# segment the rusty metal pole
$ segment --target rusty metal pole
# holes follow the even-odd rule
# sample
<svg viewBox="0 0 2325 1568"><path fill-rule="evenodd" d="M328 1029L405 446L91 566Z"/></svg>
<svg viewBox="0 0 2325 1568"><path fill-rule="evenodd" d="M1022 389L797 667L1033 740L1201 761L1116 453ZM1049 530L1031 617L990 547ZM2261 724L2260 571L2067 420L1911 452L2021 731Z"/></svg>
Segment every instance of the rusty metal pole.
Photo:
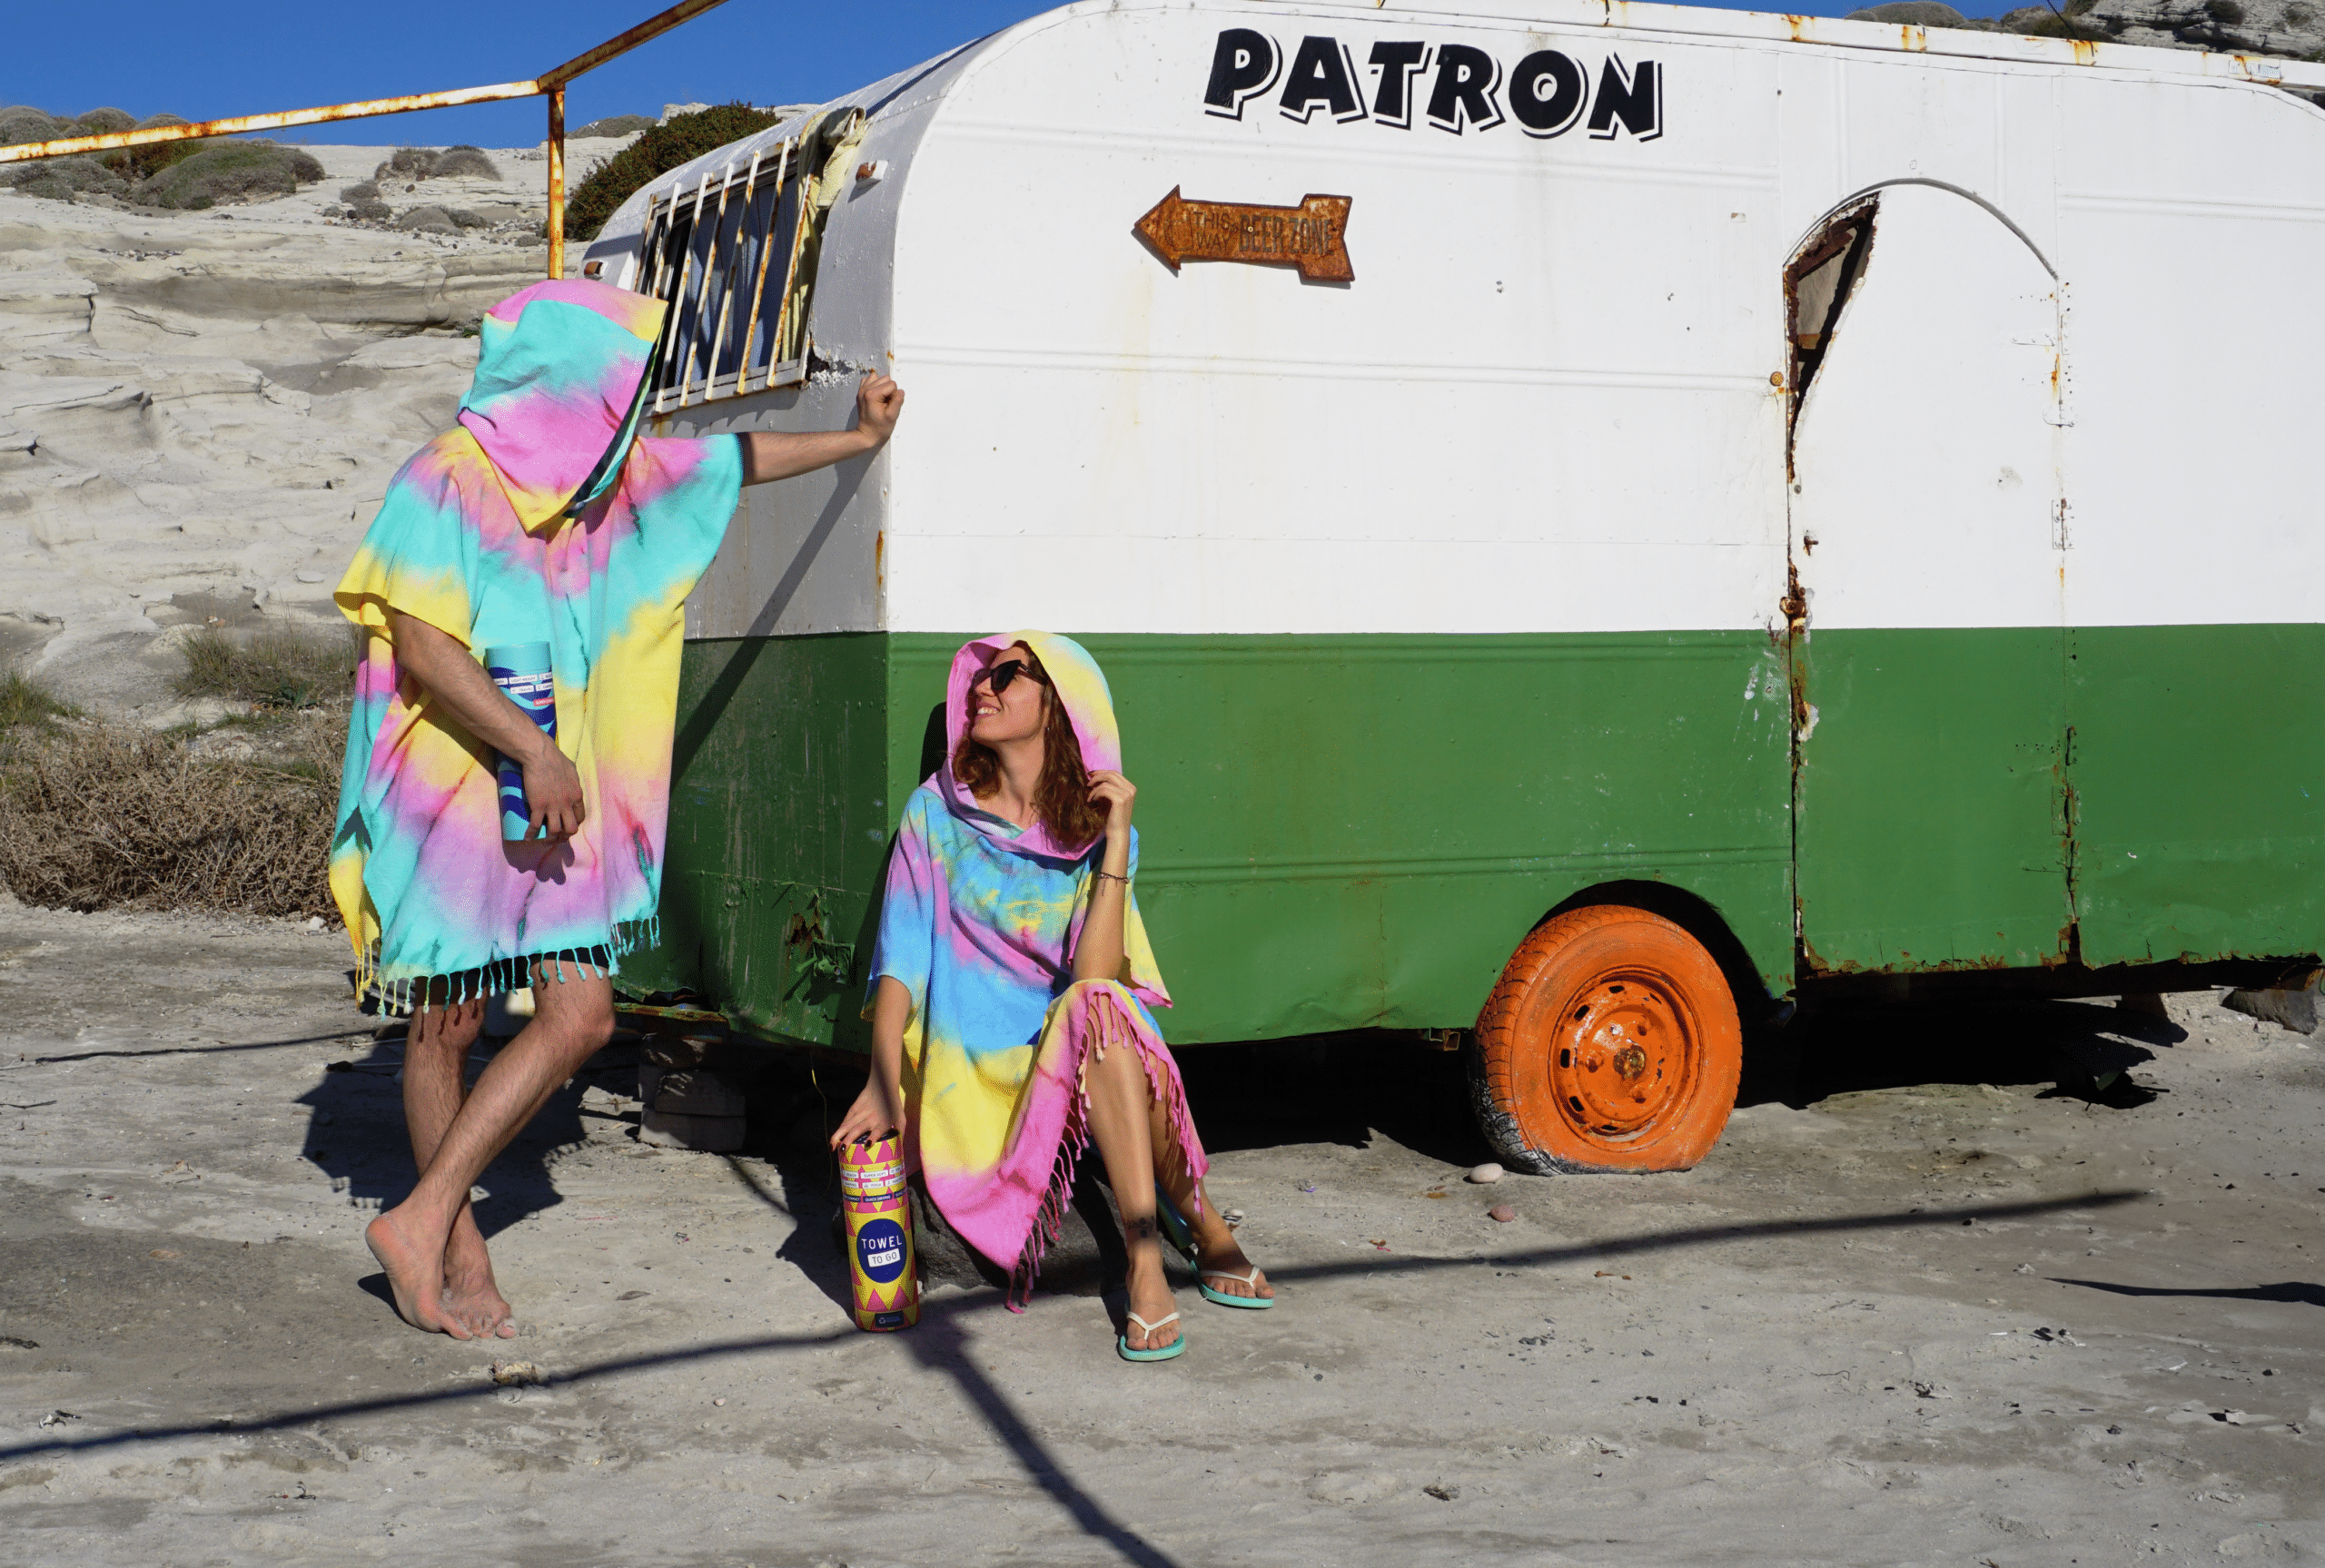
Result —
<svg viewBox="0 0 2325 1568"><path fill-rule="evenodd" d="M548 158L547 277L552 281L564 276L565 165L565 88L561 84L550 88L548 94Z"/></svg>

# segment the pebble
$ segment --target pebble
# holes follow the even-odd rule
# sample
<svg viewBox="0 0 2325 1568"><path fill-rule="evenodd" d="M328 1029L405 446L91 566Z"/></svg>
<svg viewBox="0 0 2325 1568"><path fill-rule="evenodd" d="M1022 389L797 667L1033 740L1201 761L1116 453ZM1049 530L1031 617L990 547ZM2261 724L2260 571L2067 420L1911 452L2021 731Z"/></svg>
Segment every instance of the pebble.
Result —
<svg viewBox="0 0 2325 1568"><path fill-rule="evenodd" d="M1503 1167L1497 1163L1489 1162L1475 1167L1468 1173L1467 1181L1475 1184L1489 1184L1499 1181L1506 1173Z"/></svg>
<svg viewBox="0 0 2325 1568"><path fill-rule="evenodd" d="M1516 1210L1509 1205L1504 1204L1495 1206L1488 1211L1489 1218L1497 1222L1507 1223L1514 1220L1517 1217Z"/></svg>
<svg viewBox="0 0 2325 1568"><path fill-rule="evenodd" d="M504 1361L491 1364L490 1374L494 1384L506 1387L546 1385L547 1379L541 1369L533 1362L527 1360Z"/></svg>
<svg viewBox="0 0 2325 1568"><path fill-rule="evenodd" d="M712 1402L715 1406L723 1407L727 1403L727 1399L723 1396L715 1398Z"/></svg>

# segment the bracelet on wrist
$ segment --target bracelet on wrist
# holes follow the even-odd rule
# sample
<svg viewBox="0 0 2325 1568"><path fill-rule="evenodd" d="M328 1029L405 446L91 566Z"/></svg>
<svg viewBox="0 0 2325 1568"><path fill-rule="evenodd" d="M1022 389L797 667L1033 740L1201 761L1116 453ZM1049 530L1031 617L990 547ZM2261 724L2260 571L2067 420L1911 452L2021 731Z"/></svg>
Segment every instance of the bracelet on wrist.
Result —
<svg viewBox="0 0 2325 1568"><path fill-rule="evenodd" d="M1126 875L1108 873L1099 869L1093 873L1096 878L1119 882L1126 887L1130 885L1131 878Z"/></svg>

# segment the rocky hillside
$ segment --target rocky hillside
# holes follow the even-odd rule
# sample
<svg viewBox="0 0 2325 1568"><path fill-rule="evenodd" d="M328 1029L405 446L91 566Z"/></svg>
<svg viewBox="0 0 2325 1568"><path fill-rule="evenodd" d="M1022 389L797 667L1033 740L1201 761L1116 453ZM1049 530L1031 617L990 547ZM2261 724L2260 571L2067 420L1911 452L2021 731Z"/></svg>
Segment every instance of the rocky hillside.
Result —
<svg viewBox="0 0 2325 1568"><path fill-rule="evenodd" d="M1995 17L1971 18L1941 0L1896 0L1850 14L1850 19L2052 35L2070 35L2135 44L2314 59L2325 58L2325 0L2063 0L2056 8L2044 5L2020 7Z"/></svg>

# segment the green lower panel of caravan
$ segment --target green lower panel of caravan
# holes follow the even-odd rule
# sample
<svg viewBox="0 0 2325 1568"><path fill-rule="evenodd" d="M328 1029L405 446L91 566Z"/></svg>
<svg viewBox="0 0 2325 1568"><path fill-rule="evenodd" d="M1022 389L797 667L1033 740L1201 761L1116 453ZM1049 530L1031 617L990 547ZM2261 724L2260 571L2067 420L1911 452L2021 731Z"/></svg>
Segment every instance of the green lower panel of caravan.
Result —
<svg viewBox="0 0 2325 1568"><path fill-rule="evenodd" d="M2032 967L2076 961L2091 965L2314 954L2325 944L2325 733L2311 714L2325 667L2325 626L2233 625L2084 629L1818 630L1802 648L1798 669L1815 719L1799 748L1796 842L1803 955L1813 967L1837 971Z"/></svg>
<svg viewBox="0 0 2325 1568"><path fill-rule="evenodd" d="M1163 1030L1177 1043L1271 1038L1359 1027L1468 1027L1518 942L1552 908L1582 891L1624 882L1657 882L1701 902L1743 945L1745 964L1773 991L1788 989L1793 967L1786 684L1783 653L1757 632L1588 636L1082 636L1109 676L1140 804L1139 902L1174 1001ZM688 643L684 659L660 950L625 964L626 989L697 989L747 1031L777 1040L863 1045L857 1012L889 840L905 796L940 760L945 674L965 635L864 634Z"/></svg>
<svg viewBox="0 0 2325 1568"><path fill-rule="evenodd" d="M2325 678L2325 626L2255 625L2080 629L2066 637L2067 710L2073 730L2069 774L2075 790L2077 901L2083 960L2093 965L2226 957L2288 957L2325 950L2325 727L2317 712Z"/></svg>
<svg viewBox="0 0 2325 1568"><path fill-rule="evenodd" d="M2052 628L1817 630L1800 649L1799 672L1813 715L1799 747L1797 849L1803 955L1813 967L1836 971L2033 966L2057 962L2068 952L2073 914L2070 899L2065 794L2066 707L2061 631Z"/></svg>

